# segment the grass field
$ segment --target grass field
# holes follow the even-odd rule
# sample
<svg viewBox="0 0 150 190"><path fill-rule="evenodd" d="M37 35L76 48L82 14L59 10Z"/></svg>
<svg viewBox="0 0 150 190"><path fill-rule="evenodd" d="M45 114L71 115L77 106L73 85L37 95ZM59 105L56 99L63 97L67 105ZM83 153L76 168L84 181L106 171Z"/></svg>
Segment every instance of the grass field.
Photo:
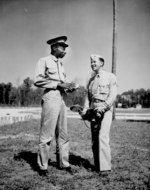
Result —
<svg viewBox="0 0 150 190"><path fill-rule="evenodd" d="M36 161L37 157L38 143L38 136L40 124L40 120L36 120L0 127L0 189L7 190L67 190L122 190L126 189L139 190L146 190L150 189L150 124L145 122L136 122L114 121L112 126L110 135L112 155L112 171L108 177L100 177L97 173L92 171L93 165L93 158L91 148L91 140L90 129L84 126L83 120L75 119L68 119L68 126L70 137L70 162L72 167L76 169L76 173L73 176L65 171L61 171L56 168L55 151L55 141L53 141L50 154L51 160L48 167L49 172L48 177L41 177L38 172Z"/></svg>

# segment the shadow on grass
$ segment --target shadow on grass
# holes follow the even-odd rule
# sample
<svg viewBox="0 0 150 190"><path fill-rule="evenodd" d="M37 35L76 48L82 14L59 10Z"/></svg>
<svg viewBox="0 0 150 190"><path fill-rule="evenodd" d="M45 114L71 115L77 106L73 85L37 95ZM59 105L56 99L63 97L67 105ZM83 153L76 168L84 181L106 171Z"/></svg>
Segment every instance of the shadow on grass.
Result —
<svg viewBox="0 0 150 190"><path fill-rule="evenodd" d="M39 172L40 172L39 165L38 167L37 160L37 153L35 153L28 151L23 151L14 156L14 159L18 161L25 160L31 167L34 171ZM86 159L85 159L78 155L76 155L71 152L69 156L69 161L71 165L75 165L80 167L84 167L86 169L93 169L94 166ZM57 168L57 163L53 161L49 160L49 165Z"/></svg>
<svg viewBox="0 0 150 190"><path fill-rule="evenodd" d="M150 120L138 120L134 119L134 120L127 119L126 122L134 122L132 123L136 122L149 123L150 123Z"/></svg>
<svg viewBox="0 0 150 190"><path fill-rule="evenodd" d="M37 153L35 153L28 151L23 151L14 156L14 159L18 161L24 160L31 166L33 170L39 172L39 168L37 162Z"/></svg>
<svg viewBox="0 0 150 190"><path fill-rule="evenodd" d="M69 156L69 160L70 164L78 166L83 167L86 169L92 169L93 171L94 167L87 159L85 159L78 155L75 155L71 152Z"/></svg>

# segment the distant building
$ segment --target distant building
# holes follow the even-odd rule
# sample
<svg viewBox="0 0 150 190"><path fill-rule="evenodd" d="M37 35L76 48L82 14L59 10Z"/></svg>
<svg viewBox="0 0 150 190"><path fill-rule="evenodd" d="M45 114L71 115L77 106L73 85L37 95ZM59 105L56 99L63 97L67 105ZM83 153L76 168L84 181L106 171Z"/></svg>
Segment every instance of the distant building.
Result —
<svg viewBox="0 0 150 190"><path fill-rule="evenodd" d="M122 108L122 103L118 103L117 106L118 108Z"/></svg>
<svg viewBox="0 0 150 190"><path fill-rule="evenodd" d="M136 109L142 109L142 105L140 104L136 104Z"/></svg>

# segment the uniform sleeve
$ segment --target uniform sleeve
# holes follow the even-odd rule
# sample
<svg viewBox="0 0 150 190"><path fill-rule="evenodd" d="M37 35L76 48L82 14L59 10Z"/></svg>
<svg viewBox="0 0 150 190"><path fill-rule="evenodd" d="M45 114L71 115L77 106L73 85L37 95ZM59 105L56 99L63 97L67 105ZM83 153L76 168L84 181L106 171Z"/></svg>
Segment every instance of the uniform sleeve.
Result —
<svg viewBox="0 0 150 190"><path fill-rule="evenodd" d="M117 80L115 75L113 73L111 76L110 85L110 89L108 97L105 102L106 102L106 103L110 108L112 106L116 98L117 94Z"/></svg>
<svg viewBox="0 0 150 190"><path fill-rule="evenodd" d="M54 81L49 79L49 77L45 75L45 69L46 69L45 65L45 61L44 59L40 59L37 64L35 72L34 83L35 86L42 88L56 89L57 87L58 81Z"/></svg>

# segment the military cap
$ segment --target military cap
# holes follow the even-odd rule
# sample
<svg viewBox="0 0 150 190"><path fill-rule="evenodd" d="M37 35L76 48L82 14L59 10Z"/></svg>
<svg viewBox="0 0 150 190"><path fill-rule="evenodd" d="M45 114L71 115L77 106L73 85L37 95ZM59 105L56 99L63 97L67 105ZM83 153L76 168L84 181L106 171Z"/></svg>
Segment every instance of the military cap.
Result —
<svg viewBox="0 0 150 190"><path fill-rule="evenodd" d="M90 58L93 59L93 60L98 58L99 59L103 61L104 63L104 59L103 56L97 54L94 54L90 55Z"/></svg>
<svg viewBox="0 0 150 190"><path fill-rule="evenodd" d="M64 43L67 41L67 36L60 36L55 38L54 38L47 41L47 44L52 45L56 44L60 44L65 47L68 47L68 44Z"/></svg>

